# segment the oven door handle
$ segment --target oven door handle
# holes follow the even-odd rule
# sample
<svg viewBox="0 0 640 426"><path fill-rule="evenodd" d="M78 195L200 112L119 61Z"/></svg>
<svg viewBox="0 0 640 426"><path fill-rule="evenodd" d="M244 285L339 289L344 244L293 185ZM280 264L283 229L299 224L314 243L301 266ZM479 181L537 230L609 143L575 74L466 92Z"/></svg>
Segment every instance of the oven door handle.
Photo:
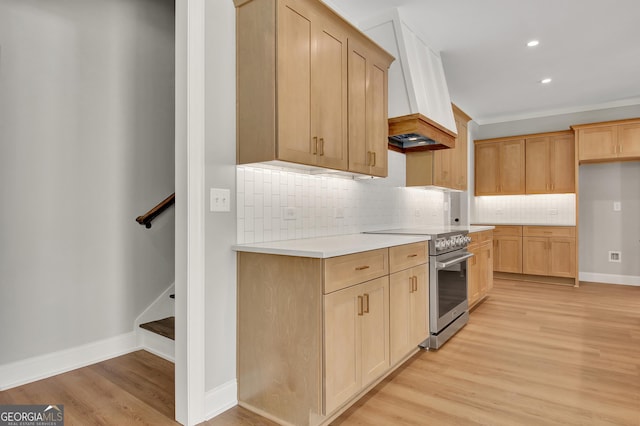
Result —
<svg viewBox="0 0 640 426"><path fill-rule="evenodd" d="M461 262L474 256L474 254L472 253L468 253L464 255L451 260L447 262L436 262L436 268L441 269L443 269L453 265Z"/></svg>

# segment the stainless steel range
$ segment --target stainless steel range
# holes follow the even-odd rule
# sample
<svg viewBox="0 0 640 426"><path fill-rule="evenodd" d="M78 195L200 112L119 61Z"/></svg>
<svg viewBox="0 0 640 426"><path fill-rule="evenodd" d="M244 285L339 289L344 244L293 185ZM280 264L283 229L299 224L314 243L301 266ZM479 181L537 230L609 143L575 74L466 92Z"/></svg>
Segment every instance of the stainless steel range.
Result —
<svg viewBox="0 0 640 426"><path fill-rule="evenodd" d="M468 279L467 274L467 261L474 255L466 250L471 239L464 227L453 226L445 229L446 233L440 228L418 228L396 229L368 232L384 234L430 235L429 248L429 279L430 337L419 346L437 349L466 324L469 318L467 292Z"/></svg>
<svg viewBox="0 0 640 426"><path fill-rule="evenodd" d="M433 235L429 243L429 271L430 335L428 347L438 349L452 336L467 323L469 318L467 292L467 261L474 255L466 251L470 238L465 231L455 231L446 233ZM427 341L422 345L426 346Z"/></svg>

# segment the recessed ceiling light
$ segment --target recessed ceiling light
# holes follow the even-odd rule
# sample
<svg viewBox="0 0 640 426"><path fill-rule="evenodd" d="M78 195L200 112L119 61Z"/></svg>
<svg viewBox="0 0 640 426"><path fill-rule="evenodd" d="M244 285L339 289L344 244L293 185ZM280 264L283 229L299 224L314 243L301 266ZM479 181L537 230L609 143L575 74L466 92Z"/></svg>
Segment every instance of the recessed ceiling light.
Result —
<svg viewBox="0 0 640 426"><path fill-rule="evenodd" d="M545 78L540 81L543 84L547 84L551 82L553 80L550 78Z"/></svg>
<svg viewBox="0 0 640 426"><path fill-rule="evenodd" d="M534 47L538 45L539 43L539 41L537 40L532 40L527 43L528 48L529 47Z"/></svg>

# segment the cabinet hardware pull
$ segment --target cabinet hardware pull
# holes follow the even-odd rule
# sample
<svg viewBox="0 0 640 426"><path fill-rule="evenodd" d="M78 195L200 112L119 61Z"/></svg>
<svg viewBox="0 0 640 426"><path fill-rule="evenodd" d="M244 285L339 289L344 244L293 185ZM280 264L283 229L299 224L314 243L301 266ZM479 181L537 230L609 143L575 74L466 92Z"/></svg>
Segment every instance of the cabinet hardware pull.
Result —
<svg viewBox="0 0 640 426"><path fill-rule="evenodd" d="M418 288L418 285L417 276L414 276L413 279L414 292L417 292Z"/></svg>
<svg viewBox="0 0 640 426"><path fill-rule="evenodd" d="M413 293L414 291L414 283L413 278L415 277L409 277L410 285L410 293Z"/></svg>
<svg viewBox="0 0 640 426"><path fill-rule="evenodd" d="M417 254L411 254L406 257L410 258L416 257L419 255Z"/></svg>
<svg viewBox="0 0 640 426"><path fill-rule="evenodd" d="M373 161L372 162L372 167L375 167L376 165L376 152L372 152Z"/></svg>
<svg viewBox="0 0 640 426"><path fill-rule="evenodd" d="M319 141L320 141L320 145L319 154L320 156L324 156L324 138L320 138Z"/></svg>
<svg viewBox="0 0 640 426"><path fill-rule="evenodd" d="M622 154L623 150L623 145L618 145L619 148L618 153L621 154Z"/></svg>
<svg viewBox="0 0 640 426"><path fill-rule="evenodd" d="M362 316L363 314L363 297L359 295L358 298L358 316Z"/></svg>
<svg viewBox="0 0 640 426"><path fill-rule="evenodd" d="M364 313L369 313L369 296L366 292L364 295L364 302L365 304Z"/></svg>
<svg viewBox="0 0 640 426"><path fill-rule="evenodd" d="M318 138L319 137L315 136L313 138L313 155L317 155L318 147Z"/></svg>
<svg viewBox="0 0 640 426"><path fill-rule="evenodd" d="M367 265L363 265L365 266L360 266L355 268L355 270L359 271L364 270L369 268L369 266Z"/></svg>

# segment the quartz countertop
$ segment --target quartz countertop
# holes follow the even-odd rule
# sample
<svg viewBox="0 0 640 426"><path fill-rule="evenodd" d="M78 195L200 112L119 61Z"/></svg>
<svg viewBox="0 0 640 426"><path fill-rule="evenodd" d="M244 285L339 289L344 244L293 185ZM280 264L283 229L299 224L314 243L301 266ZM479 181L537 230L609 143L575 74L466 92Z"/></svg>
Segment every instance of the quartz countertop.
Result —
<svg viewBox="0 0 640 426"><path fill-rule="evenodd" d="M442 226L433 226L417 227L403 228L389 229L366 231L369 234L384 234L391 235L395 234L400 235L433 235L454 232L467 232L472 233L495 229L495 227L491 225L481 225L477 226L465 225L444 225Z"/></svg>
<svg viewBox="0 0 640 426"><path fill-rule="evenodd" d="M288 240L259 243L233 245L232 249L239 252L248 252L317 258L327 258L412 243L431 240L429 235L349 234L344 235L314 238Z"/></svg>

